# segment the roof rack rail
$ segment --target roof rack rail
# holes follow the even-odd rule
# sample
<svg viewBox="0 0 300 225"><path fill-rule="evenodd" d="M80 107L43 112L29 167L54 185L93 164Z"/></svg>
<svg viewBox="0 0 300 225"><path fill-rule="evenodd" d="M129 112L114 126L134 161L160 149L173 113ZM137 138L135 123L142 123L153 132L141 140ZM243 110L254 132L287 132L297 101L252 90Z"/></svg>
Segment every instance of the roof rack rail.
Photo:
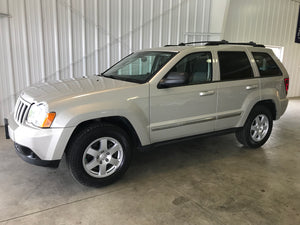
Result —
<svg viewBox="0 0 300 225"><path fill-rule="evenodd" d="M226 45L247 45L255 47L261 47L265 48L265 46L261 44L258 44L252 41L248 42L229 42L225 40L220 40L222 41L199 41L193 42L181 43L177 45L165 45L165 47L178 46L184 46L192 44L204 44L205 46L209 46Z"/></svg>
<svg viewBox="0 0 300 225"><path fill-rule="evenodd" d="M208 41L206 45L220 45L224 44L233 45L247 45L255 47L262 47L264 48L265 46L261 44L258 44L252 41L248 42L229 42L225 40L221 40L223 41Z"/></svg>
<svg viewBox="0 0 300 225"><path fill-rule="evenodd" d="M177 45L166 45L163 47L168 47L181 46L185 46L191 44L201 44L208 43L208 41L199 41L195 42L191 42L185 43L182 42Z"/></svg>
<svg viewBox="0 0 300 225"><path fill-rule="evenodd" d="M164 47L169 47L180 46L184 46L188 44L189 43L182 43L184 42L180 43L177 45L171 45L173 44L169 45L164 45Z"/></svg>

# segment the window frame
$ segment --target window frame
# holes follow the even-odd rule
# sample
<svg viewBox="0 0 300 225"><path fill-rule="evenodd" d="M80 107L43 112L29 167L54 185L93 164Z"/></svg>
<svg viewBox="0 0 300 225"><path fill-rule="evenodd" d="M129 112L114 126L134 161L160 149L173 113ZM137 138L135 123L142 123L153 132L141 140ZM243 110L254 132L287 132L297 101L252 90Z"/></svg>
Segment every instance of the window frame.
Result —
<svg viewBox="0 0 300 225"><path fill-rule="evenodd" d="M251 51L252 56L254 61L255 61L255 65L257 68L258 73L260 78L266 78L275 77L279 77L283 76L283 73L280 67L276 61L268 52L256 51ZM262 76L254 56L255 53L261 54L265 54L268 55L275 64L279 70L280 71L280 75L272 75Z"/></svg>
<svg viewBox="0 0 300 225"><path fill-rule="evenodd" d="M250 56L246 50L219 50L217 51L216 52L216 56L218 60L219 74L219 80L218 82L237 81L242 80L254 79L258 77L255 76L255 71L252 65ZM225 52L234 53L238 52L239 53L243 53L245 54L247 58L252 72L251 77L241 78L234 79L222 80L221 72L221 68L220 61L219 52Z"/></svg>
<svg viewBox="0 0 300 225"><path fill-rule="evenodd" d="M157 50L149 51L151 50L147 51L147 50L145 51L141 51L133 52L115 63L110 67L100 74L100 76L102 76L106 77L105 74L107 72L120 63L129 57L136 53L142 52L146 52L163 53L170 53L171 55L169 59L165 64L152 74L145 80L144 81L140 80L130 79L131 80L123 78L121 76L117 78L113 77L106 76L109 78L110 78L123 81L134 83L143 84L149 82L152 78L156 76L156 74L174 58L178 53L179 52L165 51L155 51Z"/></svg>
<svg viewBox="0 0 300 225"><path fill-rule="evenodd" d="M192 52L185 55L180 59L179 60L176 64L169 69L167 73L163 76L161 80L162 80L170 73L172 69L178 65L183 59L191 55L203 53L207 53L210 54L211 60L211 74L210 81L200 82L202 83L186 84L173 87L168 87L171 88L175 88L189 86L194 85L198 85L207 84L215 82L213 79L213 68L214 56L213 51L209 50L207 51L202 51ZM158 87L159 85L159 81L156 88L162 89Z"/></svg>

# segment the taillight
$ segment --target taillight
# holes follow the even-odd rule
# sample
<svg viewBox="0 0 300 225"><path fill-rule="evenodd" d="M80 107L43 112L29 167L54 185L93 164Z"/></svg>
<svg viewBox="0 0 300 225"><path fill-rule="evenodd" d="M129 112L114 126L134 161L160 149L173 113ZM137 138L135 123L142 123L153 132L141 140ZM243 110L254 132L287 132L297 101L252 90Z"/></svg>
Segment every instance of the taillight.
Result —
<svg viewBox="0 0 300 225"><path fill-rule="evenodd" d="M285 86L286 94L288 93L289 85L289 78L285 78L284 81Z"/></svg>

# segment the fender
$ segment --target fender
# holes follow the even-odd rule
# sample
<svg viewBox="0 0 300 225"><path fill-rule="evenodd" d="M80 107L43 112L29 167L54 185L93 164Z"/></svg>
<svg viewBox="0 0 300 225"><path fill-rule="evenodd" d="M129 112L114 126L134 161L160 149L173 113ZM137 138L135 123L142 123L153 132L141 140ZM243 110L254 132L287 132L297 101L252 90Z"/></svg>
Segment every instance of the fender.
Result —
<svg viewBox="0 0 300 225"><path fill-rule="evenodd" d="M278 120L283 114L286 110L288 104L288 100L287 98L282 96L282 92L281 94L276 88L266 88L261 90L262 96L263 96L261 100L272 100L275 106L276 112L275 120Z"/></svg>
<svg viewBox="0 0 300 225"><path fill-rule="evenodd" d="M113 92L107 92L94 95L76 96L75 98L49 103L49 110L56 112L56 117L52 125L52 128L65 128L67 127L75 129L80 124L85 121L99 119L109 117L118 116L126 118L134 128L139 138L142 145L146 145L150 144L149 131L149 90L148 92L149 85L147 84L134 89L134 93L121 89Z"/></svg>
<svg viewBox="0 0 300 225"><path fill-rule="evenodd" d="M287 108L288 100L287 98L280 99L279 97L278 90L274 88L269 88L265 89L262 89L260 95L258 92L254 92L249 95L246 99L242 107L242 111L243 111L242 117L239 122L238 121L237 127L243 127L245 123L248 117L248 116L255 105L259 104L260 102L268 100L273 102L274 103L276 112L274 112L275 114L275 120L279 119L286 109ZM262 96L264 97L259 97Z"/></svg>
<svg viewBox="0 0 300 225"><path fill-rule="evenodd" d="M236 127L243 127L251 111L255 104L261 100L260 90L255 90L257 91L254 91L248 95L243 103L241 110L242 110L242 114L241 118L237 124Z"/></svg>

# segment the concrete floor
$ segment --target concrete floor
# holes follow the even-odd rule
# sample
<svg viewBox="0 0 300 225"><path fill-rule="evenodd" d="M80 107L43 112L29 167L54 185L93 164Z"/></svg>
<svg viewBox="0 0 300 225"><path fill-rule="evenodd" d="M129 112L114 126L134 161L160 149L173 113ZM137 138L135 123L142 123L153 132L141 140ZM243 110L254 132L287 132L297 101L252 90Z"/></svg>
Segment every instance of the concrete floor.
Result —
<svg viewBox="0 0 300 225"><path fill-rule="evenodd" d="M280 120L275 122L273 132L270 139L262 148L255 150L244 148L237 143L233 134L216 137L211 137L183 143L161 147L150 152L140 153L136 156L130 168L123 179L113 185L99 189L85 187L75 182L68 173L65 162L56 170L29 165L21 160L14 151L12 142L4 139L4 129L0 127L0 224L127 224L173 224L271 224L300 224L300 99L291 100L286 113Z"/></svg>

